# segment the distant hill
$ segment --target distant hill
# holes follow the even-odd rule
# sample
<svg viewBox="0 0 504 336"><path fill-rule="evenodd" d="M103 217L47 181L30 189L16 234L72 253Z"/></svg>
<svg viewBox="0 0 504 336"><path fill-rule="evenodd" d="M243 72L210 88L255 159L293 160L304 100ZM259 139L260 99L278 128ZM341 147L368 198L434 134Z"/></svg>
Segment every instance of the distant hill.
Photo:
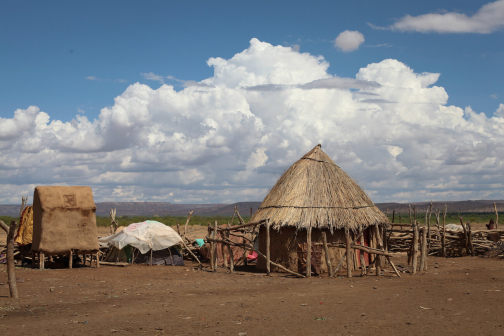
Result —
<svg viewBox="0 0 504 336"><path fill-rule="evenodd" d="M96 214L99 216L109 216L109 212L111 208L117 208L117 216L151 216L155 215L162 216L186 216L190 210L194 210L194 215L207 216L232 216L235 206L238 206L239 211L242 216L250 216L251 210L255 213L262 202L240 202L232 204L176 204L165 202L103 202L101 203L96 203L97 209ZM446 204L448 208L448 212L473 213L494 212L493 202L496 202L497 206L499 212L504 212L504 201L500 200L496 201L490 200L477 200L475 201L461 201L433 202L433 210L438 209L442 210ZM408 213L409 209L409 203L376 203L377 207L384 212L388 210L389 214L394 210L401 213ZM0 216L8 216L15 217L19 216L20 205L12 204L0 204ZM431 202L415 202L410 205L416 207L417 213L424 213Z"/></svg>

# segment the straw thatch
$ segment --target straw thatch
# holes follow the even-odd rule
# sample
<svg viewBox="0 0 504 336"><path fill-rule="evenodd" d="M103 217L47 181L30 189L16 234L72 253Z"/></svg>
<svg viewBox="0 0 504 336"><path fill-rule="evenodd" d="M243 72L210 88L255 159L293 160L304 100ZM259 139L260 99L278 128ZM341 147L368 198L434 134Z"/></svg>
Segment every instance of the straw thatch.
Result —
<svg viewBox="0 0 504 336"><path fill-rule="evenodd" d="M287 226L299 229L314 228L327 228L331 230L344 228L354 231L367 228L372 225L386 225L390 220L378 209L358 184L352 179L321 150L321 145L318 145L290 167L281 177L263 201L250 221L257 221L269 218L271 224L274 229Z"/></svg>

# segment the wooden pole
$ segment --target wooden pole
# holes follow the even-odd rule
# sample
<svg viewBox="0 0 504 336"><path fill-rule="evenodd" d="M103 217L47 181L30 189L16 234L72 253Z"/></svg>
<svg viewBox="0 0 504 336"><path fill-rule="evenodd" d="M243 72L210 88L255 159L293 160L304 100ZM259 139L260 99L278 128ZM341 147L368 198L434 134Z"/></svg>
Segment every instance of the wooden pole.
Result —
<svg viewBox="0 0 504 336"><path fill-rule="evenodd" d="M215 243L214 246L214 251L213 255L214 261L214 271L217 271L218 266L217 263L217 243ZM214 226L214 228L215 228L213 233L214 235L214 239L218 238L217 237L218 227L218 223L216 219Z"/></svg>
<svg viewBox="0 0 504 336"><path fill-rule="evenodd" d="M330 259L329 251L327 243L327 239L326 232L323 231L321 234L322 234L322 238L324 251L326 263L328 271L328 275L331 276L332 272L332 267Z"/></svg>
<svg viewBox="0 0 504 336"><path fill-rule="evenodd" d="M366 269L366 265L364 256L364 252L363 251L359 251L360 260L361 268L361 276L362 276L366 275L367 271ZM365 243L364 236L361 236L360 239L360 245L363 246L364 246Z"/></svg>
<svg viewBox="0 0 504 336"><path fill-rule="evenodd" d="M375 262L376 274L377 276L381 276L382 266L382 261L381 256L377 254L375 258ZM380 233L379 227L376 225L374 225L375 234L377 239L378 249L383 249L383 245L382 240Z"/></svg>
<svg viewBox="0 0 504 336"><path fill-rule="evenodd" d="M11 221L9 228L4 222L0 220L0 226L7 234L7 242L6 240L7 248L6 254L7 260L7 271L10 297L18 300L18 294L16 278L15 273L14 248L14 238L16 230L18 225L15 221ZM27 198L25 199L23 196L23 203L26 202Z"/></svg>
<svg viewBox="0 0 504 336"><path fill-rule="evenodd" d="M412 262L413 274L417 274L418 258L418 237L419 235L418 224L415 220L414 223L413 230L412 249Z"/></svg>
<svg viewBox="0 0 504 336"><path fill-rule="evenodd" d="M44 252L39 252L39 268L40 270L44 270L45 268L45 257Z"/></svg>
<svg viewBox="0 0 504 336"><path fill-rule="evenodd" d="M183 240L182 238L182 243L184 247L193 257L198 263L201 267L202 265L200 261L195 254L191 251Z"/></svg>
<svg viewBox="0 0 504 336"><path fill-rule="evenodd" d="M430 224L432 212L432 209L433 201L431 200L429 211L429 217L427 227L427 243L429 250L431 245L430 240L430 226L431 226Z"/></svg>
<svg viewBox="0 0 504 336"><path fill-rule="evenodd" d="M344 260L346 259L346 255L347 253L346 250L342 257L336 268L334 270L332 274L331 273L331 277L334 277L342 265Z"/></svg>
<svg viewBox="0 0 504 336"><path fill-rule="evenodd" d="M187 230L187 226L194 211L193 209L192 211L190 211L187 219L185 224L184 231L184 237L186 236Z"/></svg>
<svg viewBox="0 0 504 336"><path fill-rule="evenodd" d="M100 253L99 250L96 254L96 268L99 268L100 263L99 259ZM90 267L91 265L92 260L90 260ZM91 259L92 259L92 255L91 254ZM133 258L132 259L133 261Z"/></svg>
<svg viewBox="0 0 504 336"><path fill-rule="evenodd" d="M351 278L352 276L351 248L351 240L350 233L347 229L345 232L346 240L346 256L347 270L347 274L348 278Z"/></svg>
<svg viewBox="0 0 504 336"><path fill-rule="evenodd" d="M234 273L234 255L230 244L227 244L228 252L230 260L229 263L230 273ZM230 230L229 232L228 230L226 235L229 240L230 237Z"/></svg>
<svg viewBox="0 0 504 336"><path fill-rule="evenodd" d="M312 231L310 226L307 230L307 250L306 269L306 275L308 278L311 277L311 246L312 242L311 237L311 233Z"/></svg>
<svg viewBox="0 0 504 336"><path fill-rule="evenodd" d="M445 257L446 257L446 217L447 211L447 207L446 203L444 208L443 215L443 227L441 239L442 239L442 256Z"/></svg>
<svg viewBox="0 0 504 336"><path fill-rule="evenodd" d="M428 231L426 227L425 227L421 229L421 252L420 267L420 271L426 271L427 269L427 235Z"/></svg>
<svg viewBox="0 0 504 336"><path fill-rule="evenodd" d="M170 256L170 259L172 267L176 266L174 265L174 261L171 250L172 249L168 248Z"/></svg>
<svg viewBox="0 0 504 336"><path fill-rule="evenodd" d="M177 232L179 235L180 237L181 235L179 223L176 223Z"/></svg>
<svg viewBox="0 0 504 336"><path fill-rule="evenodd" d="M495 224L495 228L497 231L498 227L498 213L497 209L496 202L494 202L494 208L496 217Z"/></svg>
<svg viewBox="0 0 504 336"><path fill-rule="evenodd" d="M469 255L471 253L469 249L469 243L467 233L467 229L463 222L463 217L459 215L458 215L462 227L464 232L465 242L466 254Z"/></svg>
<svg viewBox="0 0 504 336"><path fill-rule="evenodd" d="M413 208L414 217L414 221L416 221L417 217L416 219L416 205L414 205Z"/></svg>
<svg viewBox="0 0 504 336"><path fill-rule="evenodd" d="M69 269L72 269L73 267L73 252L74 251L70 250L69 255Z"/></svg>
<svg viewBox="0 0 504 336"><path fill-rule="evenodd" d="M392 223L394 223L395 219L395 210L394 208L392 215Z"/></svg>
<svg viewBox="0 0 504 336"><path fill-rule="evenodd" d="M409 221L411 225L413 219L412 218L412 213L411 204L409 204Z"/></svg>
<svg viewBox="0 0 504 336"><path fill-rule="evenodd" d="M151 247L150 254L150 266L152 266L153 253L153 249Z"/></svg>
<svg viewBox="0 0 504 336"><path fill-rule="evenodd" d="M269 219L267 219L266 226L266 261L267 271L267 275L270 275L270 262L271 264L270 255L270 223Z"/></svg>
<svg viewBox="0 0 504 336"><path fill-rule="evenodd" d="M209 234L211 234L212 239L210 245L210 260L211 270L214 271L214 253L215 235L215 231L211 230L211 227L209 222L208 226Z"/></svg>
<svg viewBox="0 0 504 336"><path fill-rule="evenodd" d="M468 243L471 253L472 256L474 256L474 250L472 242L472 238L471 227L470 221L467 221L466 224L467 231Z"/></svg>
<svg viewBox="0 0 504 336"><path fill-rule="evenodd" d="M342 257L339 263L330 276L330 277L334 277L342 265L344 260L346 259L347 252L345 250L345 252ZM352 245L363 235L364 231L365 230L361 230L355 239L352 243Z"/></svg>

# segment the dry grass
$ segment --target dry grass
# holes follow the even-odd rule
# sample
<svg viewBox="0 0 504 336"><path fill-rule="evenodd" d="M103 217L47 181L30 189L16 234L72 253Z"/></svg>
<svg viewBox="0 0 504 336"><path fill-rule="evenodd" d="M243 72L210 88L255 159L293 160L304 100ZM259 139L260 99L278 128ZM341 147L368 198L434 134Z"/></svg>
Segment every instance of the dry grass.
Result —
<svg viewBox="0 0 504 336"><path fill-rule="evenodd" d="M380 211L357 183L352 179L321 150L321 145L317 146L295 163L284 173L264 200L251 221L257 221L269 218L274 229L284 226L292 226L302 229L310 227L336 229L347 228L354 231L373 225L386 225L390 220Z"/></svg>

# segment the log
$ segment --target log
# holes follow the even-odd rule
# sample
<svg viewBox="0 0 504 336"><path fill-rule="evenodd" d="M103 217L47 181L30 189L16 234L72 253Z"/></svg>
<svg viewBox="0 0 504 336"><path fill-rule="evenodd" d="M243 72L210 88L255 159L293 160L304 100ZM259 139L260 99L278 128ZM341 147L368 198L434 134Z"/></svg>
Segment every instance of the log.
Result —
<svg viewBox="0 0 504 336"><path fill-rule="evenodd" d="M312 230L310 226L307 230L307 250L306 269L306 277L311 277L311 242L312 244L311 237L311 232Z"/></svg>
<svg viewBox="0 0 504 336"><path fill-rule="evenodd" d="M325 255L325 259L328 271L328 275L331 276L332 272L332 267L331 263L330 258L327 241L326 232L322 232L322 238L324 251Z"/></svg>
<svg viewBox="0 0 504 336"><path fill-rule="evenodd" d="M72 269L73 265L73 252L74 251L70 250L69 255L69 269Z"/></svg>
<svg viewBox="0 0 504 336"><path fill-rule="evenodd" d="M401 277L400 274L397 269L393 262L391 260L389 256L386 256L386 257L393 269L395 273L399 278Z"/></svg>
<svg viewBox="0 0 504 336"><path fill-rule="evenodd" d="M269 219L267 219L266 224L266 258L267 274L269 277L270 273L270 262L271 264L270 255L270 224Z"/></svg>
<svg viewBox="0 0 504 336"><path fill-rule="evenodd" d="M228 227L220 228L216 229L220 232L227 231L234 231L247 227L259 225L263 224L267 221L266 220L262 220L258 222L251 222L244 224L239 225L232 227ZM209 231L213 231L214 229L215 228L209 227Z"/></svg>
<svg viewBox="0 0 504 336"><path fill-rule="evenodd" d="M96 268L99 268L100 263L99 258L100 253L99 250L96 254ZM90 260L90 267L91 265L92 260ZM91 259L92 259L92 255L91 254Z"/></svg>
<svg viewBox="0 0 504 336"><path fill-rule="evenodd" d="M129 263L125 262L110 262L100 261L98 264L110 266L125 267L130 265Z"/></svg>
<svg viewBox="0 0 504 336"><path fill-rule="evenodd" d="M351 241L350 232L348 231L345 232L346 242L346 252L347 272L347 277L350 278L352 277L351 252Z"/></svg>

